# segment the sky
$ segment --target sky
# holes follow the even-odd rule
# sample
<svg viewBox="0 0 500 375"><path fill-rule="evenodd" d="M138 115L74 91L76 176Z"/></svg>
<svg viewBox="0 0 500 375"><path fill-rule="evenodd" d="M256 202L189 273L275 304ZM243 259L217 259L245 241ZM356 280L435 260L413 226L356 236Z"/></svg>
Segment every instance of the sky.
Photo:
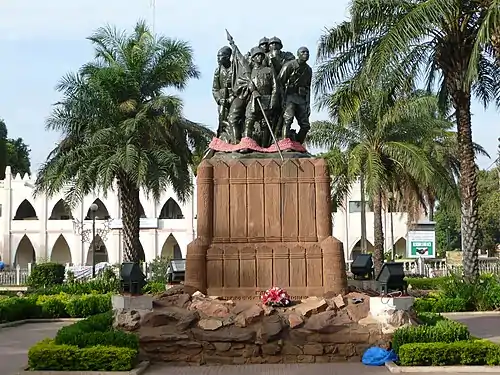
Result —
<svg viewBox="0 0 500 375"><path fill-rule="evenodd" d="M180 94L184 101L185 116L191 120L206 124L214 128L217 121L217 110L211 94L211 86L217 50L227 44L224 28L228 29L243 52L255 45L262 36L278 36L283 40L284 50L295 52L301 46L308 46L311 52L311 64L314 69L316 44L325 27L330 27L346 19L348 0L289 0L262 2L263 6L258 2L214 0L191 0L185 1L157 0L153 11L152 0L0 0L0 117L6 121L10 138L22 137L31 149L32 172L36 171L59 138L59 134L46 131L44 123L59 95L54 88L60 78L68 72L77 70L81 65L93 59L93 50L87 38L97 28L106 24L113 24L120 28L131 30L138 19L144 19L154 26L155 32L170 37L188 41L194 49L195 61L201 72L201 79L194 81ZM498 124L500 117L496 108L492 107L485 111L476 100L472 106L473 135L474 141L480 144L495 158L500 130ZM327 115L313 110L311 120L327 119ZM478 160L480 167L486 168L494 161L483 157Z"/></svg>

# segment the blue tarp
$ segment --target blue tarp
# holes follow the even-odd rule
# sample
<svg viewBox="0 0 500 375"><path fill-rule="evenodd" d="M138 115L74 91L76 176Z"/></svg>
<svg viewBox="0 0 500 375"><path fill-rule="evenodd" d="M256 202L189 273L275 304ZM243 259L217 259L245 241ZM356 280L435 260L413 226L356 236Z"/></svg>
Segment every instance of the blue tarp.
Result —
<svg viewBox="0 0 500 375"><path fill-rule="evenodd" d="M394 350L388 350L378 347L372 347L367 349L363 355L362 359L362 363L369 366L383 366L386 362L391 361L397 361L398 358Z"/></svg>

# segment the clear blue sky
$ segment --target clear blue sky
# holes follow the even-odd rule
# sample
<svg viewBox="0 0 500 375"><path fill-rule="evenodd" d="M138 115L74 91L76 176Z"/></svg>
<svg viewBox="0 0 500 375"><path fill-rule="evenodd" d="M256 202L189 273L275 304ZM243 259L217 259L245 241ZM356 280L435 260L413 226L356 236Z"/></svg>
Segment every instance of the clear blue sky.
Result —
<svg viewBox="0 0 500 375"><path fill-rule="evenodd" d="M62 75L77 68L93 58L91 46L85 38L97 28L107 23L130 29L140 17L153 23L153 13L150 0L0 0L0 118L4 118L8 127L10 137L22 137L31 148L33 171L43 162L60 135L45 131L44 122L51 109L51 105L59 99L54 87ZM214 126L216 122L216 111L211 94L212 73L215 67L217 50L226 43L224 28L229 30L242 50L250 49L262 36L277 36L282 39L285 49L294 52L302 45L308 46L312 53L311 64L315 59L314 52L317 41L323 29L345 19L348 0L323 1L319 0L288 0L264 2L265 6L252 10L252 4L245 1L201 0L176 1L172 0L156 0L155 28L157 33L189 41L194 47L196 62L202 72L202 79L192 82L181 95L185 102L185 115L192 120ZM485 112L477 101L473 104L473 128L474 140L483 145L492 156L496 157L497 139L500 135L499 114L493 106ZM482 168L491 165L490 159L483 158L478 161ZM312 120L326 118L323 113L313 112Z"/></svg>

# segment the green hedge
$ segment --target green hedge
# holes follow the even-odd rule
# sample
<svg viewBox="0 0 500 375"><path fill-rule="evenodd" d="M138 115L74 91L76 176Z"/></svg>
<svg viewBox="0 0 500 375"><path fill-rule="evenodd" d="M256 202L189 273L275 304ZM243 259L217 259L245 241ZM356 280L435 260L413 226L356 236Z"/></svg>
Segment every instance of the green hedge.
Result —
<svg viewBox="0 0 500 375"><path fill-rule="evenodd" d="M99 345L110 346L125 347L136 350L139 350L139 341L136 335L112 329L112 325L113 317L111 312L97 315L68 326L61 328L58 332L54 340L55 344L60 345L64 344L85 348Z"/></svg>
<svg viewBox="0 0 500 375"><path fill-rule="evenodd" d="M31 370L35 370L42 371L46 370L59 371L129 371L134 368L137 362L137 350L124 347L108 346L101 345L85 348L69 345L57 345L51 340L45 340L30 348L28 355L28 365Z"/></svg>
<svg viewBox="0 0 500 375"><path fill-rule="evenodd" d="M435 325L408 326L397 329L394 333L392 341L393 348L399 355L399 350L403 345L411 343L430 343L441 342L450 343L458 341L469 340L470 336L467 326L461 323L446 319L435 322Z"/></svg>
<svg viewBox="0 0 500 375"><path fill-rule="evenodd" d="M449 280L449 277L422 278L415 278L407 277L406 280L411 288L417 290L437 290Z"/></svg>
<svg viewBox="0 0 500 375"><path fill-rule="evenodd" d="M76 318L83 318L111 310L111 294L70 295L61 293L62 294L46 296L31 295L27 297L13 297L0 299L0 323L33 318L65 318L69 317Z"/></svg>
<svg viewBox="0 0 500 375"><path fill-rule="evenodd" d="M434 343L410 343L403 345L399 348L399 364L403 366L432 366L455 365L500 365L500 346L485 340L476 340L474 341L460 341L449 343L438 342Z"/></svg>
<svg viewBox="0 0 500 375"><path fill-rule="evenodd" d="M27 285L34 288L48 287L63 284L65 276L65 265L57 263L43 263L35 265L32 270L28 278Z"/></svg>
<svg viewBox="0 0 500 375"><path fill-rule="evenodd" d="M415 311L420 312L432 312L436 313L453 312L462 312L471 310L470 301L462 298L456 297L457 298L440 297L436 298L432 297L426 298L417 298L414 303L413 307Z"/></svg>
<svg viewBox="0 0 500 375"><path fill-rule="evenodd" d="M30 349L28 355L28 365L31 370L74 371L128 371L135 367L138 357L138 337L134 334L117 331L112 328L113 317L112 311L93 316L60 329L54 340L43 340Z"/></svg>

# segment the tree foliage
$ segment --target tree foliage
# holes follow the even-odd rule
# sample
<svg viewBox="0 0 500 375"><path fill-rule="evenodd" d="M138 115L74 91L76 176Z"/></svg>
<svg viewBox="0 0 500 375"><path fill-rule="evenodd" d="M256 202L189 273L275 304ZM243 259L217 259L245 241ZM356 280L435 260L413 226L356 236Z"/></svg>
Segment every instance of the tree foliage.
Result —
<svg viewBox="0 0 500 375"><path fill-rule="evenodd" d="M29 174L31 165L29 157L31 151L27 145L24 142L22 138L12 139L14 138L8 138L8 131L4 120L0 119L0 179L4 179L6 166L10 166L11 170L14 175L19 174L23 175L27 173Z"/></svg>
<svg viewBox="0 0 500 375"><path fill-rule="evenodd" d="M457 153L459 162L462 230L466 232L462 237L464 272L467 278L474 279L478 274L478 220L477 175L471 125L471 99L474 94L485 106L492 102L500 105L500 82L496 77L500 76L497 51L500 26L500 0L352 0L349 9L349 20L327 30L321 38L318 49L319 66L315 80L316 92L320 94L329 91L361 92L361 96L344 95L344 104L340 115L356 113L370 95L371 88L377 81L403 92L412 92L424 80L427 92L438 88L441 108L453 107L457 130Z"/></svg>
<svg viewBox="0 0 500 375"><path fill-rule="evenodd" d="M146 194L157 200L166 189L171 186L181 201L188 199L192 191L192 174L193 154L205 149L213 133L205 127L185 118L182 113L182 100L169 92L184 89L190 79L198 79L199 73L194 63L192 50L188 43L160 36L154 36L144 22L139 21L130 35L111 26L100 28L89 38L95 50L95 60L82 66L78 72L68 74L62 78L56 89L62 94L62 99L55 107L47 122L47 128L61 132L63 136L61 143L52 151L40 170L36 183L36 193L51 196L61 191L65 193L67 202L72 206L86 195L98 191L104 194L110 190L117 190L121 208L123 225L124 260L137 262L145 257L139 239L139 190L143 189Z"/></svg>

